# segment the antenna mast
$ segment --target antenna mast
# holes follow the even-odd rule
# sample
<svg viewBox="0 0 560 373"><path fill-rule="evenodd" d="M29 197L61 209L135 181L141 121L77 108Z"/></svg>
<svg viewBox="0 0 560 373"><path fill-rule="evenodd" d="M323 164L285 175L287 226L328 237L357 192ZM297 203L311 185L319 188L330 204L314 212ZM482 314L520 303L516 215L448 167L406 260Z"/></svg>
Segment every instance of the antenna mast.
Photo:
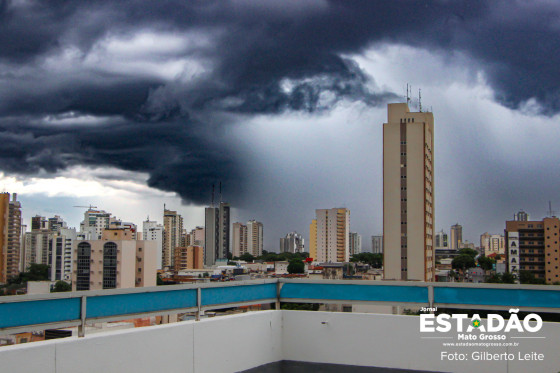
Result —
<svg viewBox="0 0 560 373"><path fill-rule="evenodd" d="M222 185L221 180L219 186L220 199L220 203L222 203Z"/></svg>
<svg viewBox="0 0 560 373"><path fill-rule="evenodd" d="M555 211L553 211L551 205L551 201L549 201L549 208L548 215L552 217L556 216L555 215Z"/></svg>
<svg viewBox="0 0 560 373"><path fill-rule="evenodd" d="M421 95L421 89L419 89L419 112L422 112Z"/></svg>
<svg viewBox="0 0 560 373"><path fill-rule="evenodd" d="M411 85L410 87L408 83L407 82L406 95L406 100L408 106L410 103L410 99Z"/></svg>

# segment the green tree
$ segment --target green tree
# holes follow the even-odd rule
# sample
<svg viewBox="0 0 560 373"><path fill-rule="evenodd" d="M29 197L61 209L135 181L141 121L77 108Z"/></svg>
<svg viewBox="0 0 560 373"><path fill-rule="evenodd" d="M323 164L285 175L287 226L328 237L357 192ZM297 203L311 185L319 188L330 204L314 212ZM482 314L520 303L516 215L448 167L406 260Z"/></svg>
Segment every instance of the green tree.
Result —
<svg viewBox="0 0 560 373"><path fill-rule="evenodd" d="M248 262L253 262L255 259L255 257L249 253L245 253L239 257L239 259Z"/></svg>
<svg viewBox="0 0 560 373"><path fill-rule="evenodd" d="M72 290L72 286L66 282L60 280L56 282L51 292L67 292Z"/></svg>
<svg viewBox="0 0 560 373"><path fill-rule="evenodd" d="M502 276L499 274L493 274L487 278L485 282L488 283L503 283Z"/></svg>
<svg viewBox="0 0 560 373"><path fill-rule="evenodd" d="M515 284L515 276L508 272L507 272L503 274L502 275L502 279L503 283Z"/></svg>
<svg viewBox="0 0 560 373"><path fill-rule="evenodd" d="M368 264L372 267L375 268L381 268L383 264L383 258L382 254L364 253L360 253L358 254L354 254L350 260L352 262L358 262Z"/></svg>
<svg viewBox="0 0 560 373"><path fill-rule="evenodd" d="M521 284L546 284L546 281L543 279L536 278L534 274L530 271L522 270L519 274L519 279Z"/></svg>
<svg viewBox="0 0 560 373"><path fill-rule="evenodd" d="M287 269L289 274L300 274L305 273L305 264L299 259L292 259L289 263Z"/></svg>
<svg viewBox="0 0 560 373"><path fill-rule="evenodd" d="M471 268L476 266L474 258L472 256L464 254L461 254L453 259L452 264L452 268L454 269L458 269L464 272L466 269Z"/></svg>
<svg viewBox="0 0 560 373"><path fill-rule="evenodd" d="M48 265L31 263L25 272L20 272L18 276L13 277L8 280L8 283L13 284L23 284L29 281L49 281L49 271L50 267Z"/></svg>
<svg viewBox="0 0 560 373"><path fill-rule="evenodd" d="M480 256L478 259L478 263L483 270L487 270L487 271L492 269L495 262L493 259L485 256Z"/></svg>
<svg viewBox="0 0 560 373"><path fill-rule="evenodd" d="M475 250L468 248L462 248L464 249L460 249L458 252L459 255L468 255L472 257L473 258L475 258L479 253Z"/></svg>

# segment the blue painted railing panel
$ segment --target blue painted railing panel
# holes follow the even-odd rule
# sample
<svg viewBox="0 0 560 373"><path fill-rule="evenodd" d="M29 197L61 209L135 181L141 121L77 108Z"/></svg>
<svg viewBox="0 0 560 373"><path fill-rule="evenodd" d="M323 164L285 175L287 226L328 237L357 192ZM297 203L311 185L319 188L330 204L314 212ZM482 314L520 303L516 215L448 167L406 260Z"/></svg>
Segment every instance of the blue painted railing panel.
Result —
<svg viewBox="0 0 560 373"><path fill-rule="evenodd" d="M138 313L175 309L196 307L197 289L186 289L180 290L156 292L120 294L88 297L86 311L87 318L105 317Z"/></svg>
<svg viewBox="0 0 560 373"><path fill-rule="evenodd" d="M456 287L458 288L446 287L434 287L434 303L464 304L481 305L511 306L518 307L537 307L560 308L560 291L547 290L511 289L466 288Z"/></svg>
<svg viewBox="0 0 560 373"><path fill-rule="evenodd" d="M238 286L217 287L207 288L202 288L202 306L230 303L236 303L252 301L256 300L277 298L277 294L276 292L277 286L274 282L269 284L250 285Z"/></svg>
<svg viewBox="0 0 560 373"><path fill-rule="evenodd" d="M16 327L21 326L68 321L80 320L81 298L64 298L62 299L36 300L0 304L0 328Z"/></svg>
<svg viewBox="0 0 560 373"><path fill-rule="evenodd" d="M338 300L361 301L409 302L414 303L428 303L428 291L427 287L410 286L359 285L347 284L327 284L305 283L284 283L280 293L281 298Z"/></svg>

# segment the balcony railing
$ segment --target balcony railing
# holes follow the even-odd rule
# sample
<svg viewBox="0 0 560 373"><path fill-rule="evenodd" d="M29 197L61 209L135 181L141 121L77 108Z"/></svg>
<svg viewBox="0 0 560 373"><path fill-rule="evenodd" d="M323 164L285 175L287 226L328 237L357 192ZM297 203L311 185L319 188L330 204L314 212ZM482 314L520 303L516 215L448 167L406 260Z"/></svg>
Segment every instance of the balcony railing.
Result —
<svg viewBox="0 0 560 373"><path fill-rule="evenodd" d="M80 326L80 336L87 322L111 321L139 317L187 312L195 312L198 319L204 310L221 309L255 304L274 303L279 307L280 302L314 303L377 304L411 307L418 306L499 310L506 310L512 307L527 311L560 313L560 286L533 285L478 284L375 281L266 279L234 282L224 282L88 291L34 295L7 296L0 298L0 331L7 333L73 326Z"/></svg>

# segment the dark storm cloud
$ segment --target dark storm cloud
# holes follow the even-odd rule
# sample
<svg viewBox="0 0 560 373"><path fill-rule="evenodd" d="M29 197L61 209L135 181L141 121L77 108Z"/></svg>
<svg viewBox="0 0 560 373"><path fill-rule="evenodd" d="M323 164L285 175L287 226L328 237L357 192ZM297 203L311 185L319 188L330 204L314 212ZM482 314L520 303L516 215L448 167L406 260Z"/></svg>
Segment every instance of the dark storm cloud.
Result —
<svg viewBox="0 0 560 373"><path fill-rule="evenodd" d="M223 121L216 123L214 113L281 113L287 110L315 111L327 110L339 100L359 100L375 106L396 98L395 94L376 89L374 77L367 76L351 59L345 57L381 43L399 43L429 48L437 53L463 52L483 69L502 103L513 108L534 96L547 113L556 113L560 107L558 85L558 5L545 2L477 1L267 1L82 1L0 1L0 109L1 169L13 173L32 174L42 170L53 172L75 164L104 165L150 173L149 185L165 190L178 191L186 201L206 202L208 185L219 180L229 185L233 195L242 188L233 148L218 140ZM108 40L132 38L143 31L181 37L193 47L153 53L152 66L164 65L166 59L194 59L206 70L172 79L156 73L150 74L138 67L134 50L125 68L116 69L111 53L127 53L118 49L101 56L98 47ZM84 125L79 120L88 115L101 118L100 123ZM44 119L65 116L64 126ZM150 51L145 45L138 60L149 59ZM77 55L65 61L62 57L69 51ZM66 70L52 68L58 64L68 64ZM87 57L99 56L93 63Z"/></svg>

